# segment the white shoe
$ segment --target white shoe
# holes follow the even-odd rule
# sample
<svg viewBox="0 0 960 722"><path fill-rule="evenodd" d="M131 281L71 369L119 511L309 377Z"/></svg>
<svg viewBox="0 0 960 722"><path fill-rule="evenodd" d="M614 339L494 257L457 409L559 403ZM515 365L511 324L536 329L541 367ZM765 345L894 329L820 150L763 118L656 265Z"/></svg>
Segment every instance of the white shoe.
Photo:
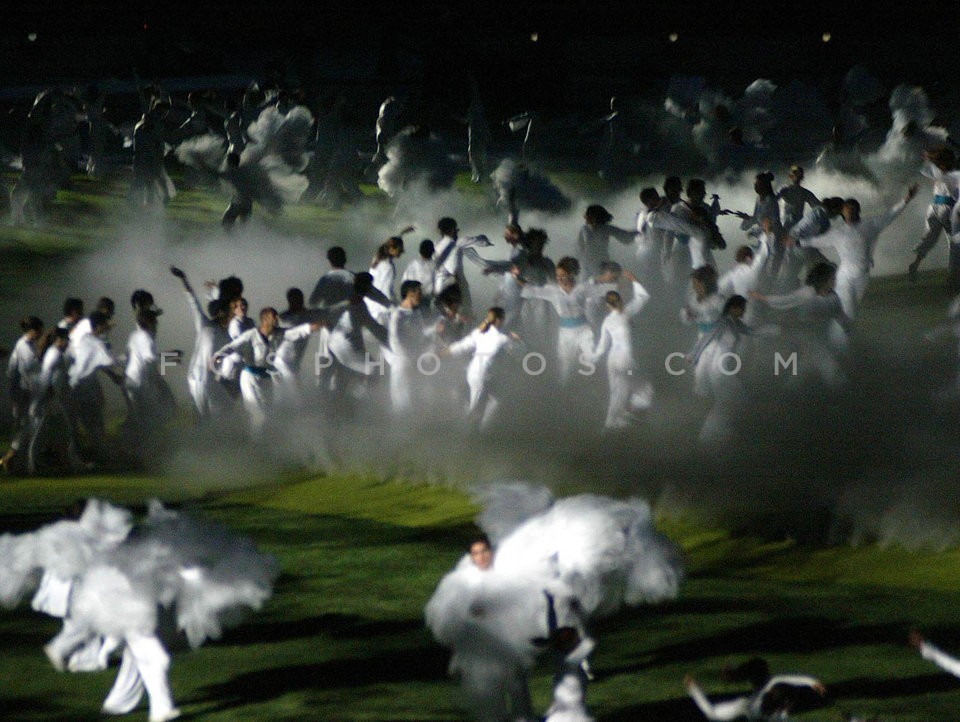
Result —
<svg viewBox="0 0 960 722"><path fill-rule="evenodd" d="M54 668L59 672L65 671L64 662L63 658L55 650L52 644L48 644L43 646L43 651Z"/></svg>

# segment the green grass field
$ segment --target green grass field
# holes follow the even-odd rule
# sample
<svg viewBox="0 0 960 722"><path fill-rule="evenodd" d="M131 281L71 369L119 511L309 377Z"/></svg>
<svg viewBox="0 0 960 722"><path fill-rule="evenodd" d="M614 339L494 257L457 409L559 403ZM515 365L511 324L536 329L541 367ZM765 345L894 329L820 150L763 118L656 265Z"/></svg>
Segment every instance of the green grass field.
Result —
<svg viewBox="0 0 960 722"><path fill-rule="evenodd" d="M274 596L263 611L195 652L174 640L171 682L185 720L464 720L455 683L446 677L447 652L435 644L423 626L422 609L440 578L459 559L476 510L459 487L471 479L451 477L444 486L400 481L377 474L314 474L286 472L276 479L252 478L248 486L227 489L185 477L130 474L65 478L11 478L0 481L0 532L22 532L58 518L63 508L76 498L96 495L138 508L152 495L229 525L278 557L283 571ZM681 683L684 673L695 673L709 694L741 691L718 680L719 668L760 653L776 671L813 673L830 689L829 707L800 719L839 720L844 710L900 722L956 719L960 703L960 682L925 662L906 644L908 630L915 625L946 649L960 652L960 550L910 551L898 547L806 545L784 535L731 531L692 513L659 519L660 528L681 544L688 555L689 577L678 600L660 606L626 611L600 625L589 704L601 722L700 720ZM60 626L23 606L0 614L0 718L15 720L100 720L99 708L116 672L61 674L51 668L40 648ZM123 184L94 184L80 180L62 196L44 228L0 229L0 297L10 303L43 267L94 249L111 227L124 222ZM862 321L867 329L898 313L928 325L942 316L941 276L934 271L915 287L898 278L883 279L873 285ZM193 191L179 195L168 211L170 223L192 230L217 222L224 199ZM264 222L281 232L306 233L336 222L336 215L305 206ZM531 680L538 710L549 704L551 671L543 666ZM143 706L130 719L147 719Z"/></svg>

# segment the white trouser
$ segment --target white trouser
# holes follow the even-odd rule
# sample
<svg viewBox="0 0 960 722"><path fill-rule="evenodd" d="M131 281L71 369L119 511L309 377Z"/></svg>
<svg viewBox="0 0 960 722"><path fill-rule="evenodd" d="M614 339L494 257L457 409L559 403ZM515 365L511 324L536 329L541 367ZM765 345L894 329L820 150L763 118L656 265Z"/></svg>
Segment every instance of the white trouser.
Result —
<svg viewBox="0 0 960 722"><path fill-rule="evenodd" d="M851 321L856 318L860 303L865 294L869 278L869 273L847 270L841 268L837 275L835 290L840 299L844 312Z"/></svg>
<svg viewBox="0 0 960 722"><path fill-rule="evenodd" d="M709 700L698 686L694 684L688 690L696 705L708 720L734 720L746 717L750 713L749 698L741 697L721 702L713 703Z"/></svg>
<svg viewBox="0 0 960 722"><path fill-rule="evenodd" d="M413 408L413 385L416 380L414 376L416 369L415 365L405 358L395 353L390 370L389 387L392 409L394 413L401 413L409 411Z"/></svg>
<svg viewBox="0 0 960 722"><path fill-rule="evenodd" d="M27 461L29 474L36 474L38 457L50 447L50 430L51 422L58 416L62 419L68 436L67 443L67 460L71 471L80 469L83 465L77 449L76 433L73 420L64 407L60 400L55 397L43 401L35 400L31 403L29 414L30 415L31 431Z"/></svg>
<svg viewBox="0 0 960 722"><path fill-rule="evenodd" d="M924 233L919 244L913 249L919 259L923 259L936 244L942 231L946 233L949 239L951 235L951 214L954 207L946 204L930 204L926 212Z"/></svg>
<svg viewBox="0 0 960 722"><path fill-rule="evenodd" d="M706 370L705 379L713 399L713 404L705 419L699 435L700 443L715 446L722 445L733 438L744 406L745 389L739 378L734 374L728 375L718 367ZM724 365L723 368L728 372L733 370Z"/></svg>
<svg viewBox="0 0 960 722"><path fill-rule="evenodd" d="M273 395L273 380L271 376L262 376L245 369L240 373L240 389L244 406L247 411L250 423L251 432L255 437L262 431L266 421L267 409Z"/></svg>
<svg viewBox="0 0 960 722"><path fill-rule="evenodd" d="M145 689L148 695L150 710L149 716L150 722L161 722L174 717L177 713L167 677L170 660L169 656L156 636L131 631L125 638L126 645L117 677L103 705L103 712L110 714L125 714L133 710L139 703Z"/></svg>
<svg viewBox="0 0 960 722"><path fill-rule="evenodd" d="M565 384L569 381L574 369L580 362L581 356L590 352L593 344L593 334L588 324L584 323L575 327L560 327L558 333L558 347L557 351L559 366L559 379L561 384Z"/></svg>
<svg viewBox="0 0 960 722"><path fill-rule="evenodd" d="M486 380L486 372L482 369L475 369L470 367L467 373L467 379L470 395L468 416L477 420L481 429L487 429L497 410L499 403L495 397L490 394Z"/></svg>
<svg viewBox="0 0 960 722"><path fill-rule="evenodd" d="M613 366L608 363L607 371L610 391L610 398L605 423L605 427L609 429L624 428L630 426L633 420L632 412L643 409L649 408L652 398L652 386L637 376L637 371L631 367L623 367Z"/></svg>

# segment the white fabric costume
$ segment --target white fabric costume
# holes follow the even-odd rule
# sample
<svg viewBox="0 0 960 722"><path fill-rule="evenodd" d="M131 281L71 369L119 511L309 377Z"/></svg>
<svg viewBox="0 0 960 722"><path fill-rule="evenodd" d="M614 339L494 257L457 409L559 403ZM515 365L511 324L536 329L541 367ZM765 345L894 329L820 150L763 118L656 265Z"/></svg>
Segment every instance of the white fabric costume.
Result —
<svg viewBox="0 0 960 722"><path fill-rule="evenodd" d="M467 381L470 393L469 406L469 414L479 416L480 428L487 428L499 404L490 383L491 370L498 360L496 356L512 342L510 336L500 331L497 327L489 325L484 332L478 328L462 339L449 347L450 356L456 356L472 353L472 357L467 369Z"/></svg>
<svg viewBox="0 0 960 722"><path fill-rule="evenodd" d="M433 259L426 259L421 256L412 260L405 269L401 277L401 284L406 281L410 280L419 282L425 302L434 296L434 289L435 265Z"/></svg>
<svg viewBox="0 0 960 722"><path fill-rule="evenodd" d="M931 661L945 671L956 677L960 677L960 661L944 652L934 645L927 641L923 641L920 646L919 650L922 658Z"/></svg>
<svg viewBox="0 0 960 722"><path fill-rule="evenodd" d="M35 342L31 340L25 334L18 339L9 358L6 373L7 386L13 403L14 431L9 448L16 452L29 443L31 428L29 410L35 391L40 368L40 363Z"/></svg>
<svg viewBox="0 0 960 722"><path fill-rule="evenodd" d="M635 232L605 223L592 227L585 223L580 230L576 242L576 250L578 259L581 263L582 267L581 271L584 276L591 276L598 272L600 263L610 259L609 246L610 237L627 246L635 241Z"/></svg>
<svg viewBox="0 0 960 722"><path fill-rule="evenodd" d="M697 706L708 720L726 721L743 719L760 722L786 719L779 710L769 715L763 711L765 697L775 685L816 688L821 685L818 679L803 675L778 675L770 678L764 686L751 695L715 703L710 701L696 683L691 684L688 691Z"/></svg>
<svg viewBox="0 0 960 722"><path fill-rule="evenodd" d="M482 267L486 265L476 252L476 247L488 247L493 245L485 235L453 238L445 234L436 244L434 256L436 267L433 289L436 296L444 290L455 283L459 285L461 293L461 305L465 311L469 311L471 307L471 297L469 285L465 276L463 261L465 256Z"/></svg>
<svg viewBox="0 0 960 722"><path fill-rule="evenodd" d="M625 605L656 602L676 596L683 574L678 548L653 529L649 507L640 500L620 501L588 494L555 501L546 488L505 482L479 490L484 509L477 521L496 546L492 567L486 571L478 570L467 556L442 580L425 608L426 623L437 640L451 649L450 672L458 672L475 718L482 721L533 720L526 688L526 673L538 652L531 640L546 637L552 628L547 616L552 606L557 625L579 628L584 620L613 612ZM561 716L563 702L582 709L582 686L572 697L555 696L552 722L569 719Z"/></svg>
<svg viewBox="0 0 960 722"><path fill-rule="evenodd" d="M855 319L861 301L866 291L875 248L880 233L902 212L906 205L906 201L901 201L886 213L872 218L863 218L855 223L843 223L833 228L825 234L807 239L807 245L819 248L836 248L840 261L837 272L836 291L841 300L844 311L851 320Z"/></svg>
<svg viewBox="0 0 960 722"><path fill-rule="evenodd" d="M960 194L960 171L945 172L928 160L921 171L924 176L932 180L934 197L926 212L924 233L920 242L914 249L919 259L923 259L937 243L941 233L945 232L951 242L956 242L952 236L960 229L955 229L951 220Z"/></svg>
<svg viewBox="0 0 960 722"><path fill-rule="evenodd" d="M620 311L612 309L603 321L596 347L585 358L591 363L596 363L607 353L607 370L610 392L610 398L604 428L613 429L628 427L632 420L631 410L649 407L652 391L649 383L641 379L633 357L632 338L630 326L631 318L641 310L650 297L641 284L633 282L633 299Z"/></svg>
<svg viewBox="0 0 960 722"><path fill-rule="evenodd" d="M248 413L252 432L255 436L262 431L273 399L273 377L277 375L290 374L290 370L284 366L278 351L284 340L294 340L307 336L312 332L309 324L302 324L289 329L276 327L269 337L265 337L258 328L248 330L216 352L215 358L235 354L240 354L244 365L240 375L240 388L244 405Z"/></svg>
<svg viewBox="0 0 960 722"><path fill-rule="evenodd" d="M590 297L599 291L586 284L576 284L570 292L565 291L557 285L532 286L528 284L523 287L521 294L522 298L542 299L553 306L559 318L559 324L557 344L557 354L559 366L559 379L562 385L569 381L575 367L585 355L593 349L593 334L586 317L586 310Z"/></svg>
<svg viewBox="0 0 960 722"><path fill-rule="evenodd" d="M810 190L800 185L792 183L781 188L776 197L783 203L782 214L782 225L785 231L789 232L804 216L804 206L809 205L812 209L820 204L818 197Z"/></svg>
<svg viewBox="0 0 960 722"><path fill-rule="evenodd" d="M193 352L190 359L187 375L188 388L199 418L204 419L221 414L230 406L231 400L225 388L210 369L210 362L215 351L230 342L231 339L226 329L205 314L196 295L191 288L186 288L186 293L196 336Z"/></svg>
<svg viewBox="0 0 960 722"><path fill-rule="evenodd" d="M79 522L58 522L31 534L0 536L0 603L13 607L34 578L35 569L50 569L63 579L74 579L69 605L72 637L79 640L99 635L124 642L124 657L116 683L104 703L104 713L123 714L137 706L145 689L149 697L149 721L165 722L178 716L167 677L170 657L156 635L159 606L175 608L178 629L183 630L192 648L221 635L225 613L244 607L259 609L269 596L278 570L274 559L258 552L252 543L218 526L164 509L158 502L151 502L145 527L129 537L129 513L92 499ZM98 530L92 543L86 526L93 515ZM65 647L61 638L49 655Z"/></svg>

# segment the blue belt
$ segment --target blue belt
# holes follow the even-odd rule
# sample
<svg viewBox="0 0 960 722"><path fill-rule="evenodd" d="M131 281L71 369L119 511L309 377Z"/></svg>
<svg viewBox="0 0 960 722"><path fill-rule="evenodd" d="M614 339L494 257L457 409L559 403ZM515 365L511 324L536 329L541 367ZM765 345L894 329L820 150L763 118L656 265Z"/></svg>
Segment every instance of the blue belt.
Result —
<svg viewBox="0 0 960 722"><path fill-rule="evenodd" d="M716 328L718 322L714 322L710 323L697 323L698 330L702 333L708 333Z"/></svg>
<svg viewBox="0 0 960 722"><path fill-rule="evenodd" d="M582 317L559 317L559 324L561 328L576 328L587 323L586 317L580 316Z"/></svg>
<svg viewBox="0 0 960 722"><path fill-rule="evenodd" d="M935 195L933 201L933 205L943 205L952 206L955 204L955 200L952 196L940 195Z"/></svg>
<svg viewBox="0 0 960 722"><path fill-rule="evenodd" d="M243 370L259 378L268 378L270 375L270 370L266 367L260 367L245 365Z"/></svg>

